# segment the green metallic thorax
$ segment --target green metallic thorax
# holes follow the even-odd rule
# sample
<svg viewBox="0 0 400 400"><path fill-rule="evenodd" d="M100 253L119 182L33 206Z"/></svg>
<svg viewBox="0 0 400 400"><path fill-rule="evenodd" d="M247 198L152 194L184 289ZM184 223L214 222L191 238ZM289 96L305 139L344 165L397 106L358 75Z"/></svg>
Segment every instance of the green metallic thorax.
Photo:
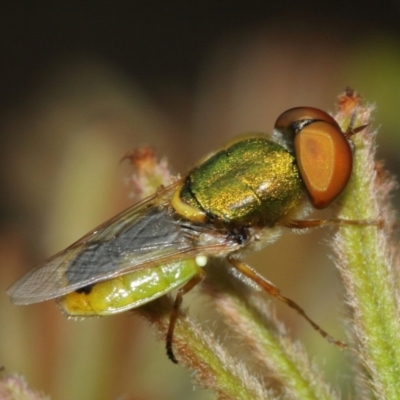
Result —
<svg viewBox="0 0 400 400"><path fill-rule="evenodd" d="M193 207L202 209L212 222L232 226L271 226L284 217L301 202L304 190L296 162L295 157L282 146L266 138L254 137L237 142L229 147L215 154L203 163L191 171L181 191L181 200Z"/></svg>

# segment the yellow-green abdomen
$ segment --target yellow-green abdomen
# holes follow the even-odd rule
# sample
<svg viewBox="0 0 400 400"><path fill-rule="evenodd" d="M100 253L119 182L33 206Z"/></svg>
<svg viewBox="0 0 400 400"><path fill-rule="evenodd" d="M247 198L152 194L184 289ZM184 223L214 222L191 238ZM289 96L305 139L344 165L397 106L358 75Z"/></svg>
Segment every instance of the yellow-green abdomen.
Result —
<svg viewBox="0 0 400 400"><path fill-rule="evenodd" d="M97 283L87 288L70 293L62 297L58 301L60 306L68 315L75 316L106 315L112 314L124 311L131 308L137 307L163 295L169 292L175 288L183 285L199 272L199 267L194 259L186 259L146 268L109 280Z"/></svg>

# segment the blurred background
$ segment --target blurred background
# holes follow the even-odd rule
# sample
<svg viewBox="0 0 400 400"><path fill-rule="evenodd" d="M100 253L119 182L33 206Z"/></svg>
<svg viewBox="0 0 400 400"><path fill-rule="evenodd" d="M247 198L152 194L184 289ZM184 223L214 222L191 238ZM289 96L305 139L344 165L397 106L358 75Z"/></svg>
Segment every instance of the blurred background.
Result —
<svg viewBox="0 0 400 400"><path fill-rule="evenodd" d="M309 105L333 112L336 97L348 85L360 92L366 100L376 104L375 126L380 128L378 154L394 174L398 172L400 76L400 6L398 1L384 0L379 2L311 1L304 4L282 1L179 2L146 1L92 2L13 2L1 7L0 22L0 363L9 372L23 374L31 386L57 399L211 399L213 394L192 386L189 373L171 363L164 354L164 343L156 341L150 328L140 319L130 313L104 318L76 322L67 320L52 301L25 307L11 305L5 291L17 278L46 258L69 245L92 228L131 204L124 181L128 173L118 162L127 150L146 144L152 145L168 159L174 171L184 173L201 158L237 134L250 131L270 132L277 116L289 107ZM328 243L333 232L328 229L305 235L286 234L280 241L248 259L251 264L307 310L308 314L332 335L344 339L342 293ZM291 310L274 302L278 314L295 338L301 338L333 384L347 392L351 370L345 355L324 340ZM184 301L193 316L202 315L209 305L208 299L195 292Z"/></svg>

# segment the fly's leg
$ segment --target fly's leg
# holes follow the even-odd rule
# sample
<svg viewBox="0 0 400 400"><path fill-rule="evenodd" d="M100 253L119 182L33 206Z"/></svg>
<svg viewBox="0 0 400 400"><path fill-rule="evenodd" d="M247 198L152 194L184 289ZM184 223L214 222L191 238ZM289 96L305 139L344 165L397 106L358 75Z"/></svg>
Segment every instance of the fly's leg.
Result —
<svg viewBox="0 0 400 400"><path fill-rule="evenodd" d="M198 273L192 278L183 286L178 290L173 306L171 313L170 318L168 329L166 337L166 352L169 359L176 364L178 363L173 351L172 347L173 337L175 327L184 295L192 289L199 283L200 283L204 276L204 273L202 269L199 269Z"/></svg>
<svg viewBox="0 0 400 400"><path fill-rule="evenodd" d="M295 229L305 229L309 228L320 227L330 225L338 225L367 226L376 226L381 229L383 225L383 220L351 220L336 218L331 219L321 219L299 220L292 220L284 224L284 226Z"/></svg>
<svg viewBox="0 0 400 400"><path fill-rule="evenodd" d="M228 258L228 260L233 267L245 276L250 279L258 285L270 295L285 303L290 307L294 309L310 323L313 328L317 331L330 343L332 343L342 349L346 348L348 346L346 344L336 339L331 336L312 320L308 317L304 310L296 303L290 299L280 294L280 289L274 285L253 269L249 266L241 261L233 258Z"/></svg>

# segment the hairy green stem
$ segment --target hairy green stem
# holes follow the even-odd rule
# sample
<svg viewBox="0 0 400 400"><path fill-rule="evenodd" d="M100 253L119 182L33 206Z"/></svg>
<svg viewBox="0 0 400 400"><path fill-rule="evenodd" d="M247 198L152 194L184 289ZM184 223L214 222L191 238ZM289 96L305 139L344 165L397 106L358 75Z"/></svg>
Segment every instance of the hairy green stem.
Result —
<svg viewBox="0 0 400 400"><path fill-rule="evenodd" d="M212 279L206 287L211 294L219 312L223 314L227 325L236 332L241 343L246 344L253 360L262 372L267 385L275 388L279 393L287 395L289 399L314 400L327 400L338 399L338 397L325 382L315 366L309 359L302 346L298 343L294 343L286 333L282 325L278 323L275 316L270 313L265 293L254 294L254 288L249 288L242 282L233 282L233 277L227 278L227 272L223 265L215 265L209 273Z"/></svg>
<svg viewBox="0 0 400 400"><path fill-rule="evenodd" d="M375 163L374 158L375 150L374 135L368 127L354 136L355 149L354 168L352 178L342 198L339 214L340 218L356 220L377 220L377 226L345 226L341 227L334 241L339 267L346 289L347 301L352 312L353 339L356 346L356 355L360 364L366 369L367 373L364 379L373 391L376 398L389 400L400 399L399 373L400 369L400 317L397 293L398 267L393 266L394 258L392 240L392 214L388 200L388 193L394 184L385 177L380 165ZM355 127L370 123L371 106L359 106L356 110ZM336 118L346 130L353 114L352 110L341 109ZM383 222L383 227L378 226Z"/></svg>
<svg viewBox="0 0 400 400"><path fill-rule="evenodd" d="M202 328L200 324L195 322L182 313L174 330L173 351L180 364L193 371L193 381L206 389L212 389L221 400L250 400L277 399L272 392L265 388L256 377L252 376L244 364L231 357L226 349L219 344L211 332ZM165 340L166 332L168 328L172 304L171 298L166 296L143 306L136 311L142 315L156 328L161 338Z"/></svg>

